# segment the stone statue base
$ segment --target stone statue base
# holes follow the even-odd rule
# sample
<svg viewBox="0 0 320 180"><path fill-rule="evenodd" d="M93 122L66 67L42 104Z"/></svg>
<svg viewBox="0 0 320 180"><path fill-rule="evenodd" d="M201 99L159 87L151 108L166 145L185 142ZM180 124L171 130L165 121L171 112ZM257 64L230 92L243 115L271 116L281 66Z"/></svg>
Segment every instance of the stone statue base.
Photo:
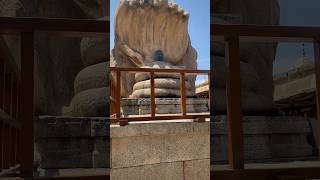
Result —
<svg viewBox="0 0 320 180"><path fill-rule="evenodd" d="M110 168L110 145L111 135L108 118L45 116L40 116L36 122L35 147L35 161L44 172L54 171L57 173L64 173L56 169L94 168ZM316 159L318 157L316 153L316 146L312 140L312 127L311 122L316 120L302 117L280 117L252 116L243 116L245 157L246 162L261 163L283 162ZM227 161L227 131L226 116L211 116L210 140L211 142L210 154L211 164L225 164ZM178 123L166 122L158 123L134 125L125 126L126 128L115 127L115 129L124 130L129 127L128 132L134 128L138 128L135 133L139 132L148 126L150 130L144 132L154 133L160 132L167 136L175 131L182 133L177 127ZM194 126L206 126L206 123L182 123L179 125ZM194 137L186 132L182 137ZM158 144L157 140L153 144ZM150 156L151 160L155 156ZM138 146L134 144L133 148Z"/></svg>
<svg viewBox="0 0 320 180"><path fill-rule="evenodd" d="M293 116L278 116L274 117L268 116L243 116L243 126L245 159L247 163L283 162L305 160L311 159L316 157L316 145L313 138L312 127L311 122L314 120L303 117ZM227 144L228 140L227 133L227 116L212 116L211 121L211 164L222 164L227 163L228 158L227 155L228 149Z"/></svg>
<svg viewBox="0 0 320 180"><path fill-rule="evenodd" d="M122 114L127 115L143 115L150 114L150 98L123 98L121 102L121 108ZM180 98L155 98L155 100L156 108L155 106L156 114L177 114L181 113L180 102ZM209 113L209 100L205 98L186 98L186 103L187 113Z"/></svg>
<svg viewBox="0 0 320 180"><path fill-rule="evenodd" d="M197 179L206 180L210 180L210 122L199 123L190 121L188 122L173 122L151 123L141 122L125 126L111 125L110 128L110 179L117 180L162 180L166 179L185 180L193 180Z"/></svg>

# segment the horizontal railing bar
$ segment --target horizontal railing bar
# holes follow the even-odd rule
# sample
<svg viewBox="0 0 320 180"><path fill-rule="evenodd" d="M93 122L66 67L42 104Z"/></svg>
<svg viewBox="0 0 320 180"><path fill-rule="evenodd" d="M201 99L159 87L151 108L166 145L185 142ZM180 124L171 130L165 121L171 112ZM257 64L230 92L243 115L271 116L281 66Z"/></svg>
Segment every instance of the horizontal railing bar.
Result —
<svg viewBox="0 0 320 180"><path fill-rule="evenodd" d="M18 17L0 17L0 33L10 33L31 32L42 31L59 32L60 34L65 33L67 34L71 32L73 33L81 33L81 36L87 35L89 36L97 33L101 33L105 34L110 32L109 25L108 27L109 20L82 19L76 19L42 18Z"/></svg>
<svg viewBox="0 0 320 180"><path fill-rule="evenodd" d="M139 121L151 121L168 120L177 120L188 119L205 118L210 118L210 113L205 113L207 114L191 115L157 115L154 117L149 116L131 117L121 117L119 120L127 120L128 122ZM119 119L110 119L112 124L118 122L118 120Z"/></svg>
<svg viewBox="0 0 320 180"><path fill-rule="evenodd" d="M210 73L210 70L195 70L177 69L166 69L148 68L130 68L110 67L110 71L119 71L136 72L134 73L141 72L146 72L151 73L149 72L158 73L169 73L178 74L182 73L189 74L206 74Z"/></svg>
<svg viewBox="0 0 320 180"><path fill-rule="evenodd" d="M291 42L295 43L296 42L300 42L311 43L313 42L313 38L308 38L290 37L268 37L250 36L239 36L239 39L241 43L243 42L252 43L256 42L271 43L276 43ZM212 35L211 38L211 43L218 42L223 42L224 40L223 36L216 35Z"/></svg>
<svg viewBox="0 0 320 180"><path fill-rule="evenodd" d="M315 38L320 37L320 27L307 27L285 26L279 26L257 25L243 25L235 24L229 25L215 24L211 24L212 35L215 36L238 36L259 37L271 37L276 38L274 37L281 38L279 37L286 38Z"/></svg>
<svg viewBox="0 0 320 180"><path fill-rule="evenodd" d="M21 122L20 122L17 120L13 118L5 112L4 111L0 109L0 121L4 123L5 124L11 125L9 126L12 127L20 129L21 127Z"/></svg>

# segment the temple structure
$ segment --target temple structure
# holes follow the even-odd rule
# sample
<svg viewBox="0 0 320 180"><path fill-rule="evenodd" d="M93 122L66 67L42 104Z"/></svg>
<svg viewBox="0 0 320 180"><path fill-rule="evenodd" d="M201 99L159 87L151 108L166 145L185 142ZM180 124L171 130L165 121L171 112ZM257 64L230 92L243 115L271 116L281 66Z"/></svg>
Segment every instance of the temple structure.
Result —
<svg viewBox="0 0 320 180"><path fill-rule="evenodd" d="M297 64L292 68L288 71L283 73L277 74L274 77L275 90L274 93L274 99L276 103L278 108L286 115L296 115L308 117L316 117L316 89L314 69L314 62L310 59L303 57L302 59L298 60Z"/></svg>

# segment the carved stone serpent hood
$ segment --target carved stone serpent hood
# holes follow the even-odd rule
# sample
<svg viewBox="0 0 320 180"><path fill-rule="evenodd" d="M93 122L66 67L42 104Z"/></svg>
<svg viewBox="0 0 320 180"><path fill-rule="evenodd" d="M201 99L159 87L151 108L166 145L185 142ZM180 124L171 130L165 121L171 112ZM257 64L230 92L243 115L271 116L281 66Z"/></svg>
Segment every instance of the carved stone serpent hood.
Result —
<svg viewBox="0 0 320 180"><path fill-rule="evenodd" d="M189 14L176 4L165 0L121 0L115 16L114 26L115 34L115 46L112 51L111 62L111 66L120 67L160 68L177 69L197 69L196 58L197 60L197 51L192 47L188 32L188 26ZM130 97L137 98L150 96L150 78L148 73L127 74L127 73L121 77L122 89L121 93L123 97ZM156 97L180 97L179 91L180 81L178 74L155 74L155 93ZM194 96L195 92L195 82L196 76L187 76L186 80L187 96Z"/></svg>

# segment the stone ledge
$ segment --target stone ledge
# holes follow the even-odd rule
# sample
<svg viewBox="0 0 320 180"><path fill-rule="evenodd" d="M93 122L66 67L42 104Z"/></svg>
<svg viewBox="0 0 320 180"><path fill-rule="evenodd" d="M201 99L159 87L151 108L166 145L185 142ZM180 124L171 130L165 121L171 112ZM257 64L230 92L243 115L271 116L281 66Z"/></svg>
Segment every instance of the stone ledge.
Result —
<svg viewBox="0 0 320 180"><path fill-rule="evenodd" d="M186 122L180 121L182 122L170 122L160 123L162 122L156 123L136 123L125 126L119 127L121 126L111 126L110 129L110 138L121 138L125 137L142 136L150 136L179 134L194 133L209 133L210 129L209 122L197 123L199 122Z"/></svg>
<svg viewBox="0 0 320 180"><path fill-rule="evenodd" d="M99 136L104 137L109 136L109 121L107 118L99 117L78 117L56 116L40 116L36 121L36 138L43 138L64 137L68 138L73 137L88 137L95 136L95 137Z"/></svg>
<svg viewBox="0 0 320 180"><path fill-rule="evenodd" d="M250 134L254 135L261 134L291 134L310 133L310 126L305 117L289 117L285 116L281 117L281 116L276 117L256 116L243 116L243 129L244 134L248 135ZM227 135L227 116L211 116L211 134L214 135Z"/></svg>
<svg viewBox="0 0 320 180"><path fill-rule="evenodd" d="M129 106L146 105L150 105L151 103L151 99L149 98L122 98L122 106ZM155 98L155 101L156 105L161 104L165 105L170 104L180 104L181 102L180 98ZM194 105L195 104L208 104L209 102L209 100L204 98L186 98L186 104L190 104Z"/></svg>

